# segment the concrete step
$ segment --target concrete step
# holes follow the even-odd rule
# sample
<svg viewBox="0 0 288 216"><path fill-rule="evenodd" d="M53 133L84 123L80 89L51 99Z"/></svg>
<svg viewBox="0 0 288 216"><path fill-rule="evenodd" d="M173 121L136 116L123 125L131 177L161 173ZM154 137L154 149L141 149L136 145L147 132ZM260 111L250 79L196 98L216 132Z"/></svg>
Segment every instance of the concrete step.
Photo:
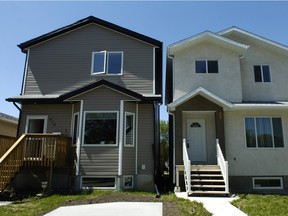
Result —
<svg viewBox="0 0 288 216"><path fill-rule="evenodd" d="M191 185L191 188L219 188L217 189L224 188L225 190L225 185Z"/></svg>

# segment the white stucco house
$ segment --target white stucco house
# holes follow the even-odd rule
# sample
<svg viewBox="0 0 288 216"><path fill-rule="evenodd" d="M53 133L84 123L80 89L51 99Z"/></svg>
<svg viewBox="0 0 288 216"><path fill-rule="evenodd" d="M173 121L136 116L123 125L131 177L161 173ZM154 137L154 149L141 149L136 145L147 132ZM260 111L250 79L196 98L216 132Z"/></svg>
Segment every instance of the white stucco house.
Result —
<svg viewBox="0 0 288 216"><path fill-rule="evenodd" d="M170 178L177 190L185 190L190 194L204 193L227 194L232 192L267 193L288 193L288 84L288 47L237 27L232 27L217 33L207 31L191 37L169 45L167 50L166 95L166 103L169 114L170 138ZM185 186L181 188L181 181L185 182ZM184 178L180 173L184 172Z"/></svg>

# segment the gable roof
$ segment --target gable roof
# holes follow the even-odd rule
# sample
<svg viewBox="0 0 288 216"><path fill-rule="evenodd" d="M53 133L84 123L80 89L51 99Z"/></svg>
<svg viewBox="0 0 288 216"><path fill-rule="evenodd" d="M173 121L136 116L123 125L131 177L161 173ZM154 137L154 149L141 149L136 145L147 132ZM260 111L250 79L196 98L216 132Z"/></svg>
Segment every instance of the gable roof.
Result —
<svg viewBox="0 0 288 216"><path fill-rule="evenodd" d="M261 43L268 47L272 49L276 49L281 52L287 55L288 55L288 46L286 46L277 42L274 41L258 35L242 29L234 26L231 27L225 30L218 32L218 34L224 37L228 37L232 35L238 35L243 36L246 38L248 37L258 43Z"/></svg>
<svg viewBox="0 0 288 216"><path fill-rule="evenodd" d="M151 97L146 97L138 93L125 88L121 86L115 84L103 79L101 79L86 85L85 85L81 87L60 95L22 95L10 98L5 99L9 102L28 103L61 103L67 101L72 98L81 94L85 93L101 86L105 86L110 88L121 93L140 101L150 101L157 100L162 101L162 97L161 96Z"/></svg>
<svg viewBox="0 0 288 216"><path fill-rule="evenodd" d="M178 106L199 95L220 106L225 110L225 109L229 109L233 107L233 104L225 100L214 94L202 87L198 87L198 88L186 94L172 102L173 103L168 104L168 110L170 111L174 111Z"/></svg>
<svg viewBox="0 0 288 216"><path fill-rule="evenodd" d="M185 48L193 46L198 44L202 42L212 42L221 46L232 49L241 55L243 55L249 46L227 38L209 31L204 32L196 35L180 41L172 44L168 46L168 54L172 56L175 52L180 51Z"/></svg>
<svg viewBox="0 0 288 216"><path fill-rule="evenodd" d="M32 46L36 45L45 41L61 35L67 33L71 31L89 24L95 24L115 31L120 33L131 37L144 42L160 48L162 49L162 42L152 38L133 31L114 24L95 17L94 16L90 16L88 17L80 20L72 24L58 29L43 35L27 41L20 44L17 46L23 50L21 51L26 53L27 51L26 49Z"/></svg>

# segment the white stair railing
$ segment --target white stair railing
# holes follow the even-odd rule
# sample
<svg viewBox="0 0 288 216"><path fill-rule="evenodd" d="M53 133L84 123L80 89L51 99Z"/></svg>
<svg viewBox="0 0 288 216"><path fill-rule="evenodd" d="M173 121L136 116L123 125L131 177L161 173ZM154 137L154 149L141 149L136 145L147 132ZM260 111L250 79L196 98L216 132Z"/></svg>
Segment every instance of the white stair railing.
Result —
<svg viewBox="0 0 288 216"><path fill-rule="evenodd" d="M225 184L225 192L228 193L229 193L229 187L228 170L228 161L225 161L225 159L221 150L221 148L219 144L219 139L216 139L217 153L217 164L220 166L221 172L222 173Z"/></svg>
<svg viewBox="0 0 288 216"><path fill-rule="evenodd" d="M188 151L187 153L186 139L183 139L183 155L184 171L184 175L185 181L186 191L188 195L191 193L191 161L189 160Z"/></svg>

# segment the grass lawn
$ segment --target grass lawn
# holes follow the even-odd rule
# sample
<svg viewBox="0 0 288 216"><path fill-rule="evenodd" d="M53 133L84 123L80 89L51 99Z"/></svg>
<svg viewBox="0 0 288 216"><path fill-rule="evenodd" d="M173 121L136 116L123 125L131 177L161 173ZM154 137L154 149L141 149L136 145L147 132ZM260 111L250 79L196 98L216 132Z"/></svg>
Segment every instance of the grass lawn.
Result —
<svg viewBox="0 0 288 216"><path fill-rule="evenodd" d="M97 190L88 193L84 193L77 195L52 195L44 197L32 197L17 201L16 201L9 205L5 206L0 206L0 216L40 216L45 214L55 209L60 206L65 205L91 204L94 203L120 201L128 201L159 202L163 202L163 216L186 216L190 215L199 216L212 216L203 206L203 204L182 199L176 197L174 194L162 195L160 199L155 198L155 194L151 193L131 192L102 191L95 191Z"/></svg>
<svg viewBox="0 0 288 216"><path fill-rule="evenodd" d="M288 215L288 196L274 195L262 195L248 194L246 195L239 195L240 199L233 201L232 204L250 216L283 216Z"/></svg>

